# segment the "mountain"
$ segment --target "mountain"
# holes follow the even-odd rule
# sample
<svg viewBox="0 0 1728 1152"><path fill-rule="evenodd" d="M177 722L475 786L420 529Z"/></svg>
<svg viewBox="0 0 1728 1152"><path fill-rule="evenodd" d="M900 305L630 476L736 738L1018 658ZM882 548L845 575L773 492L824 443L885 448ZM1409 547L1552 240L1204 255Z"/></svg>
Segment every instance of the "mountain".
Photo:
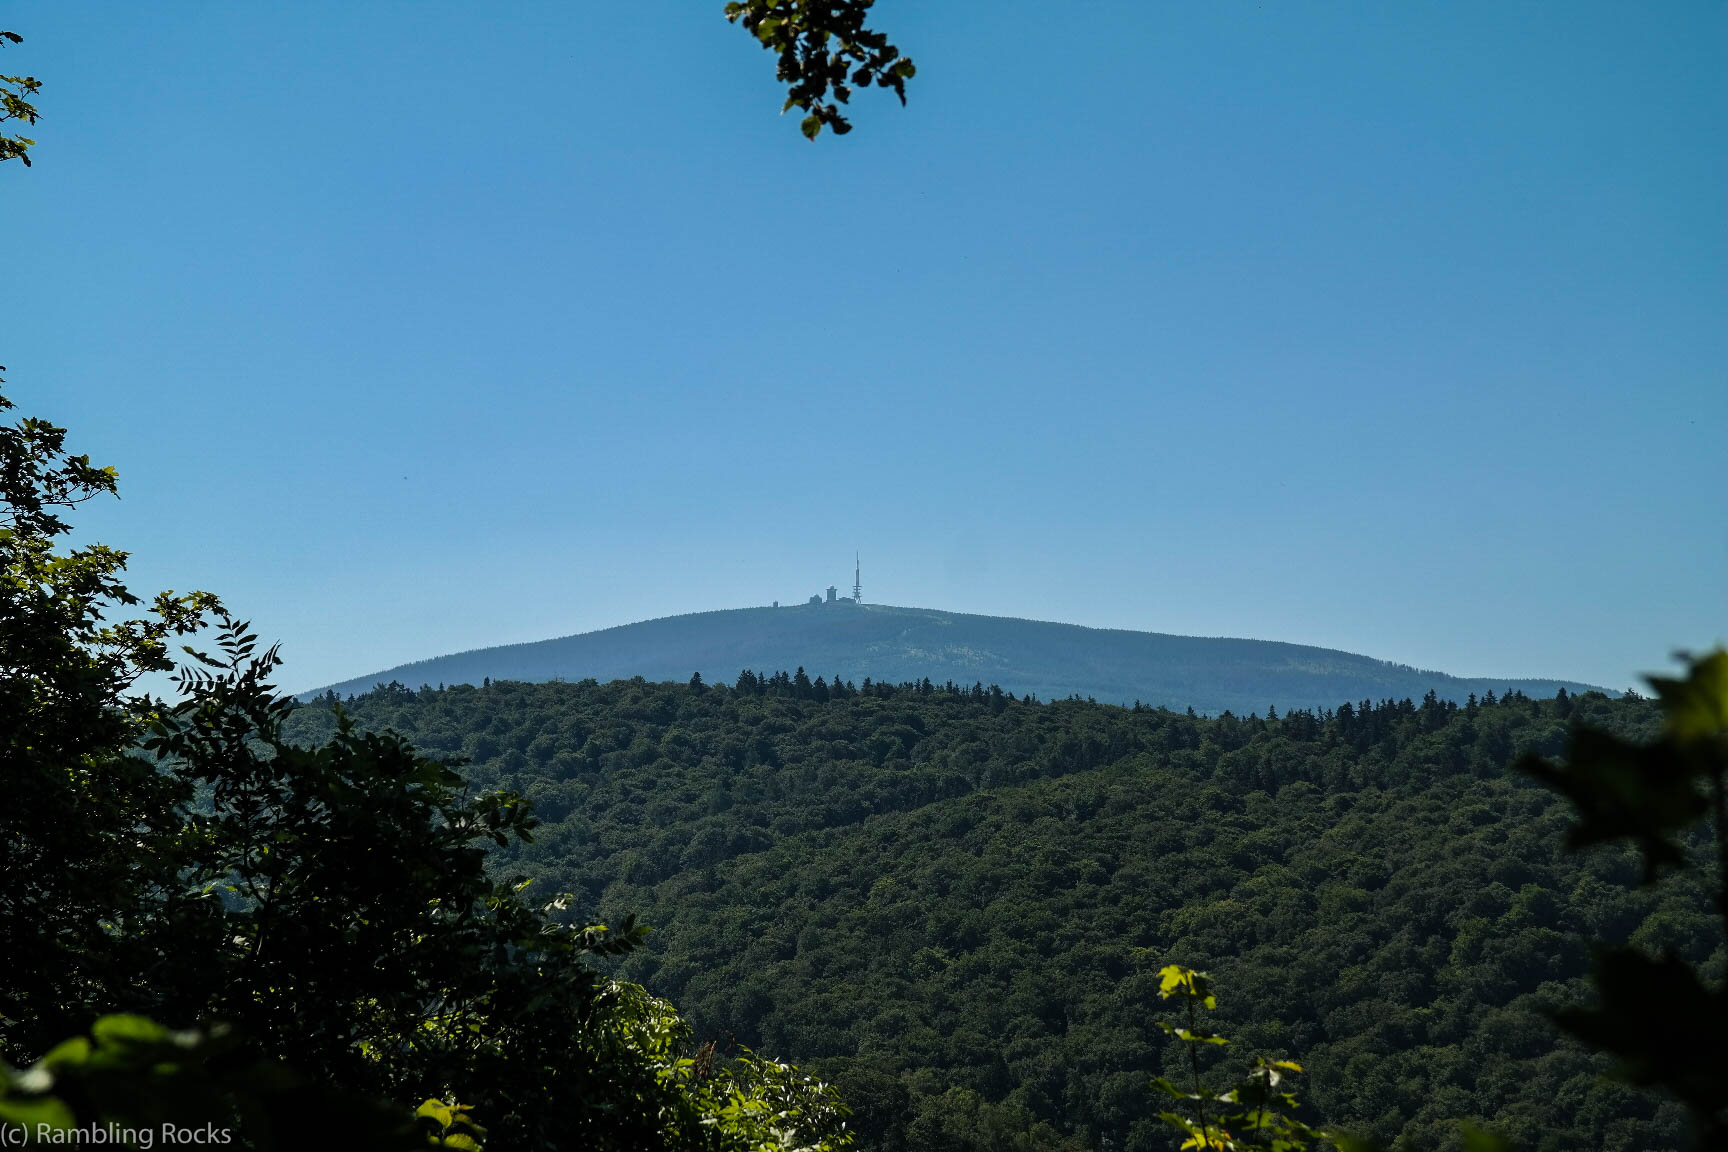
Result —
<svg viewBox="0 0 1728 1152"><path fill-rule="evenodd" d="M1421 698L1430 691L1461 704L1469 696L1516 689L1536 698L1593 689L1573 681L1463 678L1329 649L1263 640L1180 636L843 601L782 607L723 610L668 617L544 641L473 650L402 665L304 694L358 694L392 681L411 687L502 680L686 680L697 671L709 682L731 682L745 668L768 672L804 667L809 674L896 683L920 681L996 684L1015 694L1057 699L1075 696L1116 704L1140 703L1209 713L1328 708L1345 701Z"/></svg>

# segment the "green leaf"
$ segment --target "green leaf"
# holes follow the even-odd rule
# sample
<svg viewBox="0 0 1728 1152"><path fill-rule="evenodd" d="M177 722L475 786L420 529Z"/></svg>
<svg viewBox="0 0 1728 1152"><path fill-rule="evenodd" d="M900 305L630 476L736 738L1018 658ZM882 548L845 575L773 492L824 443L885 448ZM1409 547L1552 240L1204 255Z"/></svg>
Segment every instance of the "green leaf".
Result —
<svg viewBox="0 0 1728 1152"><path fill-rule="evenodd" d="M1687 676L1683 679L1655 677L1649 679L1662 706L1668 728L1677 738L1686 741L1718 737L1728 730L1728 650L1719 648L1703 657L1693 659Z"/></svg>
<svg viewBox="0 0 1728 1152"><path fill-rule="evenodd" d="M1562 1010L1553 1015L1558 1026L1589 1044L1619 1057L1619 1075L1635 1084L1666 1087L1700 1115L1714 1115L1728 1108L1728 1057L1721 1040L1728 1032L1728 992L1705 986L1694 969L1677 956L1654 959L1630 948L1599 952L1593 977L1601 1004L1595 1008Z"/></svg>
<svg viewBox="0 0 1728 1152"><path fill-rule="evenodd" d="M1465 1152L1514 1152L1513 1146L1509 1141L1495 1133L1484 1129L1480 1129L1468 1123L1463 1123L1461 1127Z"/></svg>
<svg viewBox="0 0 1728 1152"><path fill-rule="evenodd" d="M1201 1130L1199 1125L1190 1118L1171 1112L1160 1112L1157 1117L1167 1124L1189 1134L1197 1135Z"/></svg>
<svg viewBox="0 0 1728 1152"><path fill-rule="evenodd" d="M169 1039L168 1030L154 1021L140 1015L116 1014L99 1018L92 1026L92 1034L99 1043L106 1044L121 1042L156 1043Z"/></svg>
<svg viewBox="0 0 1728 1152"><path fill-rule="evenodd" d="M1160 996L1167 999L1179 990L1191 998L1201 1001L1207 1009L1215 1009L1216 1003L1209 989L1209 979L1206 973L1176 965L1169 965L1160 970Z"/></svg>
<svg viewBox="0 0 1728 1152"><path fill-rule="evenodd" d="M22 1099L14 1098L0 1098L0 1122L24 1127L33 1131L40 1125L46 1125L51 1128L63 1130L75 1127L75 1118L70 1108L62 1101L56 1098Z"/></svg>
<svg viewBox="0 0 1728 1152"><path fill-rule="evenodd" d="M1198 1031L1194 1031L1184 1028L1176 1027L1170 1030L1180 1039L1185 1041L1219 1045L1224 1045L1230 1043L1227 1039L1216 1034Z"/></svg>
<svg viewBox="0 0 1728 1152"><path fill-rule="evenodd" d="M1382 1152L1381 1146L1369 1138L1343 1133L1327 1133L1322 1136L1335 1145L1339 1152Z"/></svg>
<svg viewBox="0 0 1728 1152"><path fill-rule="evenodd" d="M416 1117L434 1122L442 1129L448 1129L451 1125L453 1117L453 1110L441 1101L436 1099L427 1099L416 1111Z"/></svg>
<svg viewBox="0 0 1728 1152"><path fill-rule="evenodd" d="M52 1071L75 1068L88 1064L92 1050L92 1044L88 1038L80 1036L64 1041L49 1051L39 1062L39 1066Z"/></svg>
<svg viewBox="0 0 1728 1152"><path fill-rule="evenodd" d="M1635 841L1646 860L1646 882L1652 881L1662 867L1684 867L1685 855L1672 838L1695 823L1707 810L1707 800L1699 785L1705 767L1669 738L1642 747L1601 731L1585 728L1573 733L1568 750L1569 764L1559 766L1531 756L1519 762L1516 769L1543 782L1572 801L1580 817L1569 833L1569 842L1577 848L1624 838Z"/></svg>
<svg viewBox="0 0 1728 1152"><path fill-rule="evenodd" d="M1194 1098L1167 1078L1157 1077L1150 1081L1151 1087L1176 1099L1183 1100Z"/></svg>

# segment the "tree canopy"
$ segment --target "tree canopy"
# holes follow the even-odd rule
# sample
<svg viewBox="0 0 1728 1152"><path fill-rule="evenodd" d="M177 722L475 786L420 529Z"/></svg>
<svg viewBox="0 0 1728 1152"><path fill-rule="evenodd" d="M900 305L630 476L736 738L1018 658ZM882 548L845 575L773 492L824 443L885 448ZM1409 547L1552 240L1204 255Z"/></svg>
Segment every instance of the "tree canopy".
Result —
<svg viewBox="0 0 1728 1152"><path fill-rule="evenodd" d="M1159 971L1171 962L1211 973L1222 996L1215 1028L1246 1049L1303 1065L1303 1121L1364 1134L1391 1148L1456 1148L1461 1119L1496 1128L1521 1148L1687 1148L1685 1110L1602 1077L1612 1062L1552 1029L1547 1012L1589 1000L1592 940L1721 963L1721 931L1699 871L1644 889L1636 854L1615 844L1571 853L1566 802L1507 768L1521 753L1559 755L1574 724L1587 722L1639 743L1662 731L1656 702L1597 694L1357 701L1330 709L1216 717L1061 700L1038 704L986 685L864 684L797 671L742 675L733 685L630 681L379 689L342 705L363 728L396 730L439 756L465 757L471 785L520 790L543 820L534 842L493 851L496 865L610 915L631 909L657 930L617 971L678 1001L702 1036L770 1049L836 1082L866 1146L885 1149L1040 1147L1168 1148L1154 1076L1185 1082L1187 1056L1160 1029ZM335 731L327 700L306 703L287 722L295 737L318 743Z"/></svg>
<svg viewBox="0 0 1728 1152"><path fill-rule="evenodd" d="M729 0L724 9L726 18L750 32L764 48L777 55L777 78L788 86L783 112L796 107L806 112L799 129L813 141L826 126L838 136L851 131L851 123L839 107L850 102L853 89L874 86L891 89L904 105L906 82L915 75L915 65L882 34L866 25L874 0Z"/></svg>

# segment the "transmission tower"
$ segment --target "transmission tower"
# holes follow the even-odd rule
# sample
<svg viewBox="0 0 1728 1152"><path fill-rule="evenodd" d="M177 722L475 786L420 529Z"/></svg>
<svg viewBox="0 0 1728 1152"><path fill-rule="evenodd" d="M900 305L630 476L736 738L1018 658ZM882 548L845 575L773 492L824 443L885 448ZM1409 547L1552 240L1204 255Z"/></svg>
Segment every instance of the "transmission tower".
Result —
<svg viewBox="0 0 1728 1152"><path fill-rule="evenodd" d="M854 596L853 598L855 603L861 603L861 567L858 560L858 554L855 552L855 579L853 588Z"/></svg>

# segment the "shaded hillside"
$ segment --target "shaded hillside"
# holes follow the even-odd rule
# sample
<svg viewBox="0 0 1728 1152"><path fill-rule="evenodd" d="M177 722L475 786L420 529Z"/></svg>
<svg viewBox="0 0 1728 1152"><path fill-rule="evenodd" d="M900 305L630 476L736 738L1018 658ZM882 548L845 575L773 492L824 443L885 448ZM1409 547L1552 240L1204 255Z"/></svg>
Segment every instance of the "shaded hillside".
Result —
<svg viewBox="0 0 1728 1152"><path fill-rule="evenodd" d="M546 641L476 650L403 665L331 686L339 694L359 693L392 681L406 685L481 684L485 679L534 681L632 678L684 681L697 671L709 682L732 682L742 670L807 669L809 674L854 681L994 683L1013 693L1049 700L1077 696L1120 705L1134 702L1210 713L1332 707L1344 700L1421 698L1430 691L1454 701L1515 688L1533 696L1552 696L1561 685L1576 693L1592 686L1569 681L1459 678L1329 649L1261 640L1188 637L840 601L832 604L729 610L663 618Z"/></svg>
<svg viewBox="0 0 1728 1152"><path fill-rule="evenodd" d="M1641 891L1632 850L1566 851L1567 805L1504 768L1520 751L1556 752L1578 718L1642 739L1658 724L1653 706L1635 698L1515 696L1454 708L1437 699L1216 719L1066 700L1039 706L994 693L875 685L868 694L773 677L728 687L622 682L374 692L349 706L363 727L396 729L435 753L471 757L470 782L522 790L546 823L496 867L536 877L541 895L568 890L603 919L634 911L657 930L622 971L678 1001L708 1035L764 1047L835 1079L855 1110L864 1148L882 1152L981 1152L1028 1147L1149 1152L1174 1148L1148 1081L1181 1056L1158 1030L1157 965L1173 961L1211 969L1223 1004L1217 1023L1244 1048L1301 1058L1323 1120L1372 1133L1394 1150L1457 1152L1459 1119L1488 1120L1525 1149L1679 1150L1690 1146L1680 1108L1602 1078L1607 1061L1554 1034L1543 1010L1584 999L1589 940L1623 941L1721 961L1719 927L1696 875ZM316 739L335 721L316 705L295 713L297 731Z"/></svg>

